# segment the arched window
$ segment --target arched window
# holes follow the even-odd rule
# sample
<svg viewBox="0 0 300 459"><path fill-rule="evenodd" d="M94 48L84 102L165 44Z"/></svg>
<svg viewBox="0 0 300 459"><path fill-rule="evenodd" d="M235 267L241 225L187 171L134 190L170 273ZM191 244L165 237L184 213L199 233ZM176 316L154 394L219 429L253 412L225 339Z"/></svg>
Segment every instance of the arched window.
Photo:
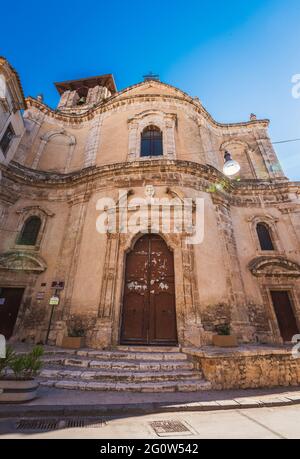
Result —
<svg viewBox="0 0 300 459"><path fill-rule="evenodd" d="M261 248L261 250L266 251L270 251L274 250L274 247L271 236L270 231L267 225L263 223L258 223L256 228Z"/></svg>
<svg viewBox="0 0 300 459"><path fill-rule="evenodd" d="M36 243L39 232L41 225L41 220L40 218L36 216L32 216L27 219L24 224L17 243L20 245L35 245Z"/></svg>
<svg viewBox="0 0 300 459"><path fill-rule="evenodd" d="M152 125L144 129L141 136L141 157L154 156L163 156L163 150L162 133L158 127Z"/></svg>

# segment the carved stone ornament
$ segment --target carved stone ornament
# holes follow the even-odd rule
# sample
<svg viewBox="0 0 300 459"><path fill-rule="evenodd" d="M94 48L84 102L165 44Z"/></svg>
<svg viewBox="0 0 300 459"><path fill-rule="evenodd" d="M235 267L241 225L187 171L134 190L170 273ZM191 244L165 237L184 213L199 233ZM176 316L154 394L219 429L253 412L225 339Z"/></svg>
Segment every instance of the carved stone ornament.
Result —
<svg viewBox="0 0 300 459"><path fill-rule="evenodd" d="M39 255L23 252L16 251L12 252L8 252L0 255L0 270L22 271L24 272L41 273L43 272L48 268L45 262Z"/></svg>
<svg viewBox="0 0 300 459"><path fill-rule="evenodd" d="M300 277L300 266L296 263L282 257L259 257L249 262L249 268L253 275L257 277L265 276L270 277L276 276L295 277Z"/></svg>

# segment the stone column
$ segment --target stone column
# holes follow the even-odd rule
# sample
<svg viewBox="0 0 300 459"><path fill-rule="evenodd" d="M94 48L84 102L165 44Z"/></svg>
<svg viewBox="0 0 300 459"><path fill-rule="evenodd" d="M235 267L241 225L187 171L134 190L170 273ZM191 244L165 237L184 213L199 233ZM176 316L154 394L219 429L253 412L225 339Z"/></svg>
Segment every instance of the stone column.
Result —
<svg viewBox="0 0 300 459"><path fill-rule="evenodd" d="M254 131L256 139L258 145L262 156L266 165L269 175L271 179L286 179L278 159L275 153L274 149L267 132L266 129L260 129L256 131Z"/></svg>
<svg viewBox="0 0 300 459"><path fill-rule="evenodd" d="M199 347L204 344L203 339L204 338L203 334L204 332L200 316L200 306L199 295L197 285L197 277L195 272L194 253L193 246L186 244L185 240L187 236L186 234L181 240L181 244L182 282L184 306L182 318L184 326L183 335L183 342L184 346L192 346Z"/></svg>
<svg viewBox="0 0 300 459"><path fill-rule="evenodd" d="M98 318L92 334L92 347L105 348L111 347L113 338L113 323L114 309L116 306L116 292L119 261L120 243L120 235L117 233L107 233L107 241L103 271L102 284L101 288L100 301L98 312Z"/></svg>
<svg viewBox="0 0 300 459"><path fill-rule="evenodd" d="M75 149L76 143L75 141L71 141L69 145L69 150L67 159L64 171L65 173L69 172L69 170L73 156L74 151Z"/></svg>
<svg viewBox="0 0 300 459"><path fill-rule="evenodd" d="M205 157L207 164L219 169L219 164L217 158L217 152L213 151L216 149L213 146L209 130L205 125L200 124L199 127L199 131L202 144L202 148L205 153Z"/></svg>
<svg viewBox="0 0 300 459"><path fill-rule="evenodd" d="M230 301L231 313L231 326L234 333L244 342L248 342L253 340L254 328L250 325L247 307L247 299L243 280L241 272L241 268L235 239L230 206L222 197L215 194L212 198L216 207L216 211L221 244L224 263L226 270L227 283L229 292L228 299Z"/></svg>
<svg viewBox="0 0 300 459"><path fill-rule="evenodd" d="M131 122L128 125L129 131L129 135L128 156L128 160L131 161L135 161L139 156L139 148L137 144L138 128L138 123L136 122Z"/></svg>
<svg viewBox="0 0 300 459"><path fill-rule="evenodd" d="M246 149L245 152L251 171L253 175L253 178L256 179L261 178L259 172L258 168L257 168L255 160L253 160L253 154L254 152L250 149Z"/></svg>
<svg viewBox="0 0 300 459"><path fill-rule="evenodd" d="M164 152L164 156L168 159L176 159L175 142L175 121L176 121L173 115L168 115L166 116L165 125L165 129L164 136L165 134L165 139L163 139L164 147L165 151Z"/></svg>
<svg viewBox="0 0 300 459"><path fill-rule="evenodd" d="M103 120L103 116L100 115L93 119L88 135L85 148L85 155L84 168L92 166L96 163L96 157L99 144L100 132L101 127Z"/></svg>
<svg viewBox="0 0 300 459"><path fill-rule="evenodd" d="M101 318L111 318L114 301L115 286L116 282L118 262L119 251L120 241L118 233L107 233L107 242L104 265L104 271L101 292L101 296L98 316Z"/></svg>
<svg viewBox="0 0 300 459"><path fill-rule="evenodd" d="M31 169L37 169L40 159L47 142L47 140L42 138L37 152L34 159L31 167L33 168Z"/></svg>

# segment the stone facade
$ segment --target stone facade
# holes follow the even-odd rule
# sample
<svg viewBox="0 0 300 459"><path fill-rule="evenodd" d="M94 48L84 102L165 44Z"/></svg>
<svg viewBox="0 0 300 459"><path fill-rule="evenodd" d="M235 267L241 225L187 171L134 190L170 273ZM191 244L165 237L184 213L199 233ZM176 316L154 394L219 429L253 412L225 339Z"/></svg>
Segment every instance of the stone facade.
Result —
<svg viewBox="0 0 300 459"><path fill-rule="evenodd" d="M201 244L187 245L185 233L161 234L174 255L176 311L179 345L199 347L210 344L218 325L229 324L242 343L283 343L270 294L271 289L289 292L296 321L300 326L300 184L288 180L283 174L268 134L268 120L258 120L252 116L250 121L233 124L216 123L198 100L169 85L156 81L146 81L118 92L102 80L89 89L83 104L78 105L78 91L63 87L58 109L52 110L39 99L27 98L24 116L25 130L12 157L1 165L2 174L0 200L0 287L23 287L25 291L16 322L12 339L43 343L49 330L49 343L60 345L64 335L75 325L84 328L89 347L107 348L119 345L121 326L126 255L132 248L139 235L122 232L99 234L96 229L98 199L104 198L118 199L119 189L127 192L129 200L144 197L145 185L152 185L158 198L203 198L205 203L204 238ZM140 155L141 133L148 125L154 125L161 130L163 138L163 156L145 158ZM33 215L42 221L35 245L19 245L18 240L24 224ZM225 148L241 165L240 180L230 180L222 174ZM272 251L261 251L255 225L262 221L268 226L274 246ZM50 330L49 325L51 310L49 300L54 292L51 286L54 281L64 282L64 289L59 291L60 303L54 309Z"/></svg>

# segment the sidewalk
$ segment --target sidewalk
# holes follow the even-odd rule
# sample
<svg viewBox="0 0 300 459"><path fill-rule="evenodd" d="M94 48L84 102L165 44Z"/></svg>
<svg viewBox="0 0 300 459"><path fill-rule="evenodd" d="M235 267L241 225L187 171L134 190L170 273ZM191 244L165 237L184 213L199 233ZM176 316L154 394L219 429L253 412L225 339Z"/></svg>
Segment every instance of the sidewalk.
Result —
<svg viewBox="0 0 300 459"><path fill-rule="evenodd" d="M210 411L280 406L300 404L300 388L288 388L218 391L208 391L188 393L170 393L154 394L103 392L90 392L54 389L41 387L39 391L39 396L36 400L23 404L0 404L0 418L16 417L51 416L95 416L104 415L109 416L120 415L149 414L158 413Z"/></svg>

